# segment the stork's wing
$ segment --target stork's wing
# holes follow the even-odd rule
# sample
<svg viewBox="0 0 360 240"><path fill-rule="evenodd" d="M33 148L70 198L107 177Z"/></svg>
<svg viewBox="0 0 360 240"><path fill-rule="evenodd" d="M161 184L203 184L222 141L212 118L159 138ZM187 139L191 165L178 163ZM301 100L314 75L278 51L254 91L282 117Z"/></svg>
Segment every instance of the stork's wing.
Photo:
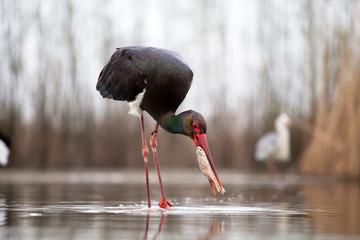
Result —
<svg viewBox="0 0 360 240"><path fill-rule="evenodd" d="M272 158L276 154L278 147L278 137L276 133L274 132L270 132L261 137L256 144L255 159L258 161L265 161Z"/></svg>
<svg viewBox="0 0 360 240"><path fill-rule="evenodd" d="M102 70L99 76L96 88L104 98L111 98L115 100L131 101L135 100L136 96L142 91L146 85L146 78L141 70L134 65L131 54L129 50L124 48L122 49L118 49L112 56L109 61Z"/></svg>

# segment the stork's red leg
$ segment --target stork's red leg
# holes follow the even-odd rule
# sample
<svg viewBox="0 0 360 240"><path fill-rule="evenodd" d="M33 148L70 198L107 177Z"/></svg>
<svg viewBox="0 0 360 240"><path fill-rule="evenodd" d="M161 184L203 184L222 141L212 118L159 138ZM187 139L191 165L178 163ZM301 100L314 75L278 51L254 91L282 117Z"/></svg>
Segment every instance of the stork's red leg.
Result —
<svg viewBox="0 0 360 240"><path fill-rule="evenodd" d="M268 173L272 175L272 174L276 174L277 172L277 167L274 159L269 159L271 160L268 160L266 165Z"/></svg>
<svg viewBox="0 0 360 240"><path fill-rule="evenodd" d="M156 123L155 128L155 129L152 134L150 141L150 144L153 152L155 163L157 170L159 181L161 192L161 198L159 203L159 207L164 208L172 207L172 206L167 200L165 197L164 190L163 191L162 181L161 177L160 170L157 158L157 144L156 137L159 125L160 124Z"/></svg>
<svg viewBox="0 0 360 240"><path fill-rule="evenodd" d="M148 206L150 209L151 205L150 196L149 183L148 166L148 155L149 153L148 148L146 142L145 136L144 125L143 114L141 114L140 118L141 124L142 142L142 152L144 159L145 166L146 180L147 190Z"/></svg>

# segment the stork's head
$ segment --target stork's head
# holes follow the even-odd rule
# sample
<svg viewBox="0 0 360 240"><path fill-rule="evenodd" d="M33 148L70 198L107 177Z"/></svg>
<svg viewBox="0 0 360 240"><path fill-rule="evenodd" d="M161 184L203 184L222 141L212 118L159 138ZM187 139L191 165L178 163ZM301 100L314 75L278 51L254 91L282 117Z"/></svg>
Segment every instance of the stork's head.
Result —
<svg viewBox="0 0 360 240"><path fill-rule="evenodd" d="M209 148L207 141L206 134L207 127L206 122L203 116L199 113L192 110L190 110L179 114L183 116L183 128L184 132L183 134L191 138L197 147L201 147L201 148L205 153L210 165L213 172L215 176L219 183L221 189L222 189L214 164ZM213 187L210 181L212 189Z"/></svg>
<svg viewBox="0 0 360 240"><path fill-rule="evenodd" d="M275 127L276 129L285 127L287 128L291 126L292 122L289 116L285 113L282 113L276 118L275 123Z"/></svg>

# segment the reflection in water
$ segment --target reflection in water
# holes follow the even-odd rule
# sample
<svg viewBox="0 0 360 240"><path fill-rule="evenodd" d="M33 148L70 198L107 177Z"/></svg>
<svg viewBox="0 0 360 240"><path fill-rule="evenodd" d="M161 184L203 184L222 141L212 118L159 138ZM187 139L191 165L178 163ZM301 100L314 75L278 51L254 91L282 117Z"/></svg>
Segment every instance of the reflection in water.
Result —
<svg viewBox="0 0 360 240"><path fill-rule="evenodd" d="M334 233L346 235L353 234L360 235L360 186L357 184L335 184L330 186L303 186L302 189L304 203L313 209L317 209L320 211L314 211L312 216L314 231L321 233Z"/></svg>
<svg viewBox="0 0 360 240"><path fill-rule="evenodd" d="M164 221L165 215L163 214L161 214L160 219L158 230L154 237L155 240L156 238L156 237L160 234L162 226Z"/></svg>
<svg viewBox="0 0 360 240"><path fill-rule="evenodd" d="M216 236L222 233L222 222L219 223L214 219L211 226L206 234L198 238L198 239L203 240L207 240L211 239ZM164 220L166 216L164 213L161 213L158 227L157 231L152 238L149 238L155 240L159 236L163 226ZM144 235L143 240L145 240L149 239L148 237L150 218L150 214L147 214L146 217L145 231Z"/></svg>
<svg viewBox="0 0 360 240"><path fill-rule="evenodd" d="M264 239L270 236L277 239L307 239L305 238L322 239L327 237L338 238L358 239L360 235L360 189L358 184L317 184L313 183L304 185L268 184L227 185L228 194L224 197L209 197L209 190L206 185L193 186L179 185L168 187L170 195L178 198L170 200L175 203L175 207L168 210L157 208L147 209L145 200L146 194L142 185L122 185L60 184L56 185L50 184L37 185L25 184L0 184L0 239L24 239L30 231L33 239L86 239L90 237L97 239L170 239L175 238L190 239L238 239L240 235L242 239ZM159 192L154 192L153 196L159 195Z"/></svg>
<svg viewBox="0 0 360 240"><path fill-rule="evenodd" d="M219 235L222 231L222 222L219 223L214 219L211 226L206 234L198 238L198 239L203 240L207 240L211 239L215 236ZM161 213L159 221L159 223L157 231L151 239L158 239L156 238L160 235L166 214L162 213ZM144 235L143 240L145 240L149 239L148 236L150 219L150 215L149 212L146 216L145 232Z"/></svg>
<svg viewBox="0 0 360 240"><path fill-rule="evenodd" d="M198 239L203 240L207 240L211 239L216 236L220 234L221 234L221 233L223 229L222 230L222 225L221 221L219 224L215 221L217 220L213 220L213 222L210 228L208 233L207 233L203 236Z"/></svg>
<svg viewBox="0 0 360 240"><path fill-rule="evenodd" d="M161 213L158 229L156 233L152 239L156 239L159 234L160 234L164 220L165 216L163 213ZM150 218L150 214L147 214L146 218L146 222L145 233L143 239L144 240L148 239L149 224Z"/></svg>
<svg viewBox="0 0 360 240"><path fill-rule="evenodd" d="M144 240L148 239L147 234L148 236L149 222L150 216L151 215L147 214L146 221L145 233L143 238Z"/></svg>
<svg viewBox="0 0 360 240"><path fill-rule="evenodd" d="M0 227L5 225L6 223L6 211L2 211L0 210ZM5 199L1 198L0 199L0 209L4 209L6 208L5 201Z"/></svg>

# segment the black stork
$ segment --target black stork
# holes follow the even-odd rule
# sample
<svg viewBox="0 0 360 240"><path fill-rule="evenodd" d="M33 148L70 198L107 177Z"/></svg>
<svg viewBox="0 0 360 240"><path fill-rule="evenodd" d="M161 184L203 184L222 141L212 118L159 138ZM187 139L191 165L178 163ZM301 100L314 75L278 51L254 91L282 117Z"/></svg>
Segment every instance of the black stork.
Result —
<svg viewBox="0 0 360 240"><path fill-rule="evenodd" d="M130 102L130 114L134 114L140 118L142 138L142 154L144 159L146 176L148 207L151 208L148 174L148 150L145 138L144 128L143 111L148 112L156 122L154 130L150 139L150 143L156 165L161 192L161 198L158 206L165 209L173 206L166 200L162 184L156 150L157 146L156 137L159 125L168 132L176 134L181 134L190 137L194 142L197 147L201 147L205 152L211 167L219 183L219 181L206 139L206 122L203 116L198 112L191 110L185 111L175 116L175 112L185 97L191 85L193 76L193 72L177 52L150 47L135 46L118 48L100 73L96 87L102 97L117 100ZM211 182L210 184L214 192Z"/></svg>

